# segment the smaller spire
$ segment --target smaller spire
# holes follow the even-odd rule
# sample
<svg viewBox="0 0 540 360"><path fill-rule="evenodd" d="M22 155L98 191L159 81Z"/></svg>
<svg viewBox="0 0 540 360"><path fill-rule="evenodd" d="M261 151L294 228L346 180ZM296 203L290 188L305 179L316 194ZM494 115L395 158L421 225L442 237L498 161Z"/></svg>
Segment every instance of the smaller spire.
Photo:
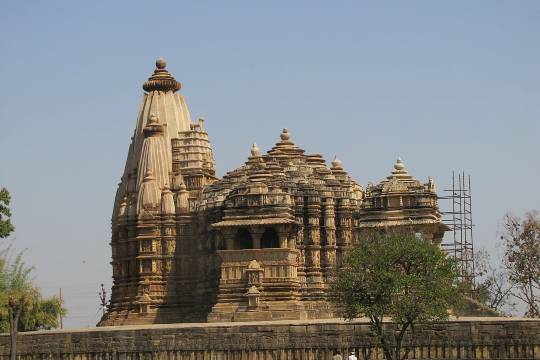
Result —
<svg viewBox="0 0 540 360"><path fill-rule="evenodd" d="M181 184L180 182L179 191L182 192L186 192L187 190L187 188L184 182L182 182Z"/></svg>
<svg viewBox="0 0 540 360"><path fill-rule="evenodd" d="M255 142L252 146L251 151L252 157L257 157L261 156L261 151L259 147L258 147L256 143Z"/></svg>
<svg viewBox="0 0 540 360"><path fill-rule="evenodd" d="M326 164L324 158L319 154L309 154L311 155L306 155L306 162L310 165L315 168L326 168Z"/></svg>
<svg viewBox="0 0 540 360"><path fill-rule="evenodd" d="M149 118L146 125L143 130L145 134L145 136L151 136L156 134L163 133L164 131L163 125L159 123L159 120L157 116L153 113L152 113Z"/></svg>
<svg viewBox="0 0 540 360"><path fill-rule="evenodd" d="M284 128L281 133L280 137L282 141L288 141L290 140L290 136L287 128Z"/></svg>
<svg viewBox="0 0 540 360"><path fill-rule="evenodd" d="M158 118L155 114L156 113L152 113L148 122L148 125L155 125L159 123Z"/></svg>
<svg viewBox="0 0 540 360"><path fill-rule="evenodd" d="M154 178L153 173L151 170L152 169L147 169L147 170L143 179L143 182L149 182L147 181L155 180L155 176Z"/></svg>
<svg viewBox="0 0 540 360"><path fill-rule="evenodd" d="M137 207L137 211L140 216L144 216L145 211L152 211L156 210L159 211L159 207L161 200L161 192L157 184L156 179L153 175L152 171L148 168L142 183L138 194Z"/></svg>
<svg viewBox="0 0 540 360"><path fill-rule="evenodd" d="M184 183L180 184L180 189L176 197L176 213L180 215L188 214L189 210L189 193Z"/></svg>
<svg viewBox="0 0 540 360"><path fill-rule="evenodd" d="M162 191L161 206L161 213L165 215L171 215L175 213L175 207L173 195L167 182L165 184Z"/></svg>

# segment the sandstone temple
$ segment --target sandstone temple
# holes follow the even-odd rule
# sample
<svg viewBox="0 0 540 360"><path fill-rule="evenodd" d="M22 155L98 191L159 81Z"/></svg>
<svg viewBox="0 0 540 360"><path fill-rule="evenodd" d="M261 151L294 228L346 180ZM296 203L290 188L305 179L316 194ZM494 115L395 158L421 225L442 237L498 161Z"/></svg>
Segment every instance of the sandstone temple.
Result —
<svg viewBox="0 0 540 360"><path fill-rule="evenodd" d="M447 227L441 223L435 185L430 177L425 184L410 175L399 157L389 176L378 184L368 184L365 189L351 178L337 158L328 165L320 154L308 154L294 143L287 129L278 134L275 146L265 153L254 144L244 165L218 178L210 140L203 118L192 121L185 99L179 92L181 85L167 70L164 59L157 59L155 72L143 85L144 92L124 171L117 191L112 218L112 251L113 285L109 308L99 325L145 324L150 323L238 321L287 319L296 320L334 317L334 312L327 299L329 282L333 270L340 265L345 252L366 231L396 227L411 228L428 240L439 244Z"/></svg>

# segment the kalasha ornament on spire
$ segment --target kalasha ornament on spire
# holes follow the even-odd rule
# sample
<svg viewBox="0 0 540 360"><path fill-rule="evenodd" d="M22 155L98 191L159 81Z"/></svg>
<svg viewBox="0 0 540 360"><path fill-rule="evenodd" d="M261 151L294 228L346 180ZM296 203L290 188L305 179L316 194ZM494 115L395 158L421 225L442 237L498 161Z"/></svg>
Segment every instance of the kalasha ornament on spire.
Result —
<svg viewBox="0 0 540 360"><path fill-rule="evenodd" d="M280 136L280 137L283 142L289 141L290 140L290 136L288 130L289 129L284 128Z"/></svg>
<svg viewBox="0 0 540 360"><path fill-rule="evenodd" d="M342 169L342 161L335 156L331 164L333 169Z"/></svg>
<svg viewBox="0 0 540 360"><path fill-rule="evenodd" d="M408 174L408 172L403 161L399 155L394 165L394 169L396 169L391 173L396 174Z"/></svg>
<svg viewBox="0 0 540 360"><path fill-rule="evenodd" d="M174 77L165 69L166 65L166 61L162 58L158 58L156 61L156 68L153 74L143 85L143 89L148 92L155 91L161 91L165 92L170 91L177 92L181 87L180 82L176 81Z"/></svg>
<svg viewBox="0 0 540 360"><path fill-rule="evenodd" d="M257 144L255 142L252 146L251 151L252 157L260 157L261 155L261 151Z"/></svg>

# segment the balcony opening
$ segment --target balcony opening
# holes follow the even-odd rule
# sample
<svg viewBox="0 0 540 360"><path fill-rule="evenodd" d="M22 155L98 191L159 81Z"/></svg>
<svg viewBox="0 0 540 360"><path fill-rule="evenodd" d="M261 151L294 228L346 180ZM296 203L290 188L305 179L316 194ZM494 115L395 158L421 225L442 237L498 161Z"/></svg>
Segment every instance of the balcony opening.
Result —
<svg viewBox="0 0 540 360"><path fill-rule="evenodd" d="M272 228L267 228L263 234L261 240L261 248L279 248L280 246L279 241L279 237L276 231Z"/></svg>
<svg viewBox="0 0 540 360"><path fill-rule="evenodd" d="M251 235L248 229L246 228L240 228L237 232L236 237L235 235L234 248L235 250L248 249L252 249L253 247L253 240Z"/></svg>

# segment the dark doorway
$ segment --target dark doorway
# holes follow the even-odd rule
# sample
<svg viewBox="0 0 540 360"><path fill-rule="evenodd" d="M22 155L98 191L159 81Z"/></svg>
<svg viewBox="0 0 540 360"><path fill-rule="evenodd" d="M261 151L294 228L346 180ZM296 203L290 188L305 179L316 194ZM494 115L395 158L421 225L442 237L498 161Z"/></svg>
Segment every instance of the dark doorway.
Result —
<svg viewBox="0 0 540 360"><path fill-rule="evenodd" d="M234 249L236 250L245 249L252 249L253 247L253 242L252 237L248 229L244 228L240 228L237 232L235 239Z"/></svg>
<svg viewBox="0 0 540 360"><path fill-rule="evenodd" d="M263 234L261 240L261 248L279 248L280 246L279 241L279 237L276 231L272 228L267 228Z"/></svg>

